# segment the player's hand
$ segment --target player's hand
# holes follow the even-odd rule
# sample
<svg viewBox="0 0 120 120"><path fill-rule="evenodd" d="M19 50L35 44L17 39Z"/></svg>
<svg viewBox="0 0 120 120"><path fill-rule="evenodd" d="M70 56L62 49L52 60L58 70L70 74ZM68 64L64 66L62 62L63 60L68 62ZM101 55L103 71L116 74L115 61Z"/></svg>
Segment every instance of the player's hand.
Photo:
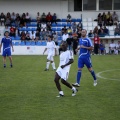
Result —
<svg viewBox="0 0 120 120"><path fill-rule="evenodd" d="M61 68L63 69L65 66L66 65L62 65Z"/></svg>
<svg viewBox="0 0 120 120"><path fill-rule="evenodd" d="M74 50L77 52L78 52L78 49Z"/></svg>

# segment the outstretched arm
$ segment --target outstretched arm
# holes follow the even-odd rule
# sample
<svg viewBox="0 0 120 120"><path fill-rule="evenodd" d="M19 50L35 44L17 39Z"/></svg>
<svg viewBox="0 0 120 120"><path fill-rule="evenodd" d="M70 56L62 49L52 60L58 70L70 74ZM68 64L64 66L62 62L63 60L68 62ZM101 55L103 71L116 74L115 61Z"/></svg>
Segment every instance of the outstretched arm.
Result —
<svg viewBox="0 0 120 120"><path fill-rule="evenodd" d="M11 42L12 52L14 52L13 44Z"/></svg>
<svg viewBox="0 0 120 120"><path fill-rule="evenodd" d="M64 65L61 66L62 69L67 66L73 63L75 61L72 59L70 59L69 62Z"/></svg>
<svg viewBox="0 0 120 120"><path fill-rule="evenodd" d="M46 47L43 53L44 56L45 51L46 53L47 48Z"/></svg>

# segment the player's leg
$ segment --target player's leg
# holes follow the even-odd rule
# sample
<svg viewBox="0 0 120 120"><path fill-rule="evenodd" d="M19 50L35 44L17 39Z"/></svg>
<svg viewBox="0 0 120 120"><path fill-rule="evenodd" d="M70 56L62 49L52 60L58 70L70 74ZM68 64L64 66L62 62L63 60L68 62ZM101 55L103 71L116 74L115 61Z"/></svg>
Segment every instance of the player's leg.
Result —
<svg viewBox="0 0 120 120"><path fill-rule="evenodd" d="M52 55L51 56L50 60L51 58L51 64L53 68L53 70L56 70L54 59Z"/></svg>
<svg viewBox="0 0 120 120"><path fill-rule="evenodd" d="M92 64L90 56L89 58L86 58L85 63L85 64L90 72L94 80L94 84L92 85L96 86L97 84L97 80L96 75L93 69L92 68Z"/></svg>
<svg viewBox="0 0 120 120"><path fill-rule="evenodd" d="M80 87L80 82L82 73L82 69L84 66L83 58L79 58L78 61L78 69L76 79L76 83L71 84L76 87Z"/></svg>
<svg viewBox="0 0 120 120"><path fill-rule="evenodd" d="M75 96L77 91L78 91L75 87L71 86L71 84L67 82L68 76L69 76L69 72L65 71L66 70L61 70L61 82L66 86L72 90L72 96Z"/></svg>
<svg viewBox="0 0 120 120"><path fill-rule="evenodd" d="M10 63L10 67L13 67L12 63L12 59L11 52L9 49L7 52L7 56L9 57Z"/></svg>
<svg viewBox="0 0 120 120"><path fill-rule="evenodd" d="M6 68L6 56L3 56L3 65L4 63L3 67Z"/></svg>
<svg viewBox="0 0 120 120"><path fill-rule="evenodd" d="M57 97L61 97L65 95L64 94L61 88L61 86L59 82L60 78L61 78L59 74L61 73L58 74L56 71L54 81L59 92L59 96Z"/></svg>
<svg viewBox="0 0 120 120"><path fill-rule="evenodd" d="M12 60L12 56L8 56L10 61L10 67L13 67Z"/></svg>
<svg viewBox="0 0 120 120"><path fill-rule="evenodd" d="M46 67L45 71L48 71L49 70L50 60L50 54L48 54L47 58Z"/></svg>

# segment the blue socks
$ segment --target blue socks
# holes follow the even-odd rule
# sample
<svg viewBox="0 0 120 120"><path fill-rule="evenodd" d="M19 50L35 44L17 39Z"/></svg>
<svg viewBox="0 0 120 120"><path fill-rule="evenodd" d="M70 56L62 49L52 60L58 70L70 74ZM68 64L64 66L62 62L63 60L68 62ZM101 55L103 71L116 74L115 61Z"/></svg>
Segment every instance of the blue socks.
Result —
<svg viewBox="0 0 120 120"><path fill-rule="evenodd" d="M77 83L80 84L80 80L82 71L80 70L78 70L77 75Z"/></svg>
<svg viewBox="0 0 120 120"><path fill-rule="evenodd" d="M92 76L93 76L94 80L96 80L96 76L94 71L92 71L94 70L90 71Z"/></svg>

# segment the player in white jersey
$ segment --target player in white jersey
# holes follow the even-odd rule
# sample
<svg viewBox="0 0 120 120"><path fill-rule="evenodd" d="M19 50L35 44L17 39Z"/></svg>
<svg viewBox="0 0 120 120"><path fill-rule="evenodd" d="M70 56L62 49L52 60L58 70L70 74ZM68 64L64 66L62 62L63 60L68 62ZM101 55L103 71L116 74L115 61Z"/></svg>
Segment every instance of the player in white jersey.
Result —
<svg viewBox="0 0 120 120"><path fill-rule="evenodd" d="M46 67L45 71L48 71L49 69L50 62L52 64L53 70L57 70L56 69L53 56L56 55L57 55L57 53L56 46L54 41L52 41L52 36L51 37L49 34L48 39L47 45L43 53L44 54L47 50L48 54L47 59Z"/></svg>
<svg viewBox="0 0 120 120"><path fill-rule="evenodd" d="M57 88L59 92L59 96L56 97L60 97L64 96L64 94L61 88L59 81L61 78L61 82L68 87L73 91L72 96L75 96L77 91L77 89L75 87L71 86L71 84L67 82L68 77L70 69L71 64L74 62L73 57L73 52L69 50L67 50L67 43L65 42L63 42L61 46L62 46L62 50L64 51L60 54L60 61L58 69L56 70L55 79L54 80Z"/></svg>

